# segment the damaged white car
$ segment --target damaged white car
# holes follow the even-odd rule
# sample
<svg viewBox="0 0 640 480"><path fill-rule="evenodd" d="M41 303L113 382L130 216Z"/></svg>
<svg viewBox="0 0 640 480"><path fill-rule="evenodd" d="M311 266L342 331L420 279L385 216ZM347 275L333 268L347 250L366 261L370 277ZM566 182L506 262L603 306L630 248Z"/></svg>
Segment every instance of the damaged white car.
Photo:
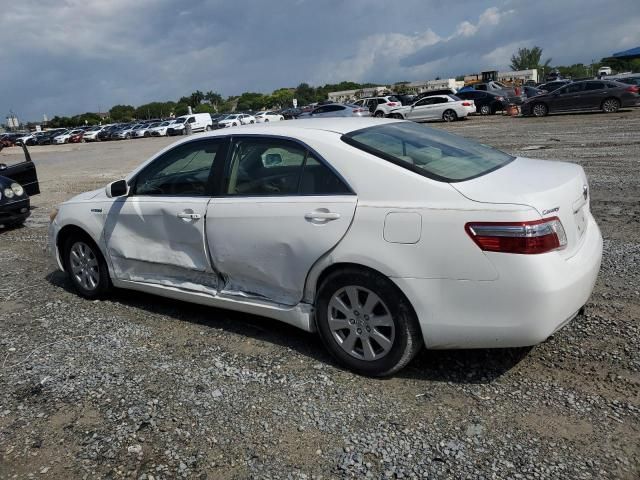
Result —
<svg viewBox="0 0 640 480"><path fill-rule="evenodd" d="M590 296L600 267L603 238L590 212L587 180L583 169L575 164L517 158L475 142L411 122L383 119L347 118L280 122L223 130L189 137L164 149L122 180L68 200L52 213L50 249L58 267L66 272L80 295L89 298L104 296L111 287L135 289L177 299L271 317L310 331L317 331L331 354L342 364L361 374L387 376L405 366L424 345L429 348L516 347L540 343L577 315Z"/></svg>

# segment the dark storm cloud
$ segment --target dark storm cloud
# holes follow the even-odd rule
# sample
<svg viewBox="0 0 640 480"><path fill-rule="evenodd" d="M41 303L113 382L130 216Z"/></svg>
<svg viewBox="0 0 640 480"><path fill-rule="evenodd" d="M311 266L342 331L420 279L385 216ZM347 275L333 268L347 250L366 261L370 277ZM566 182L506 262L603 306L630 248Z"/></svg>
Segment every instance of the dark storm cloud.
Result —
<svg viewBox="0 0 640 480"><path fill-rule="evenodd" d="M0 114L3 118L11 108L24 119L107 109L117 103L141 104L149 101L175 99L196 89L213 90L228 95L249 91L268 92L281 86L295 86L304 81L315 84L345 80L390 82L452 75L508 65L511 53L519 46L541 45L556 63L586 62L618 50L640 44L640 8L635 1L600 2L596 1L531 2L503 0L446 2L442 0L410 0L399 2L367 0L189 1L126 0L45 2L24 0L4 6L0 24Z"/></svg>

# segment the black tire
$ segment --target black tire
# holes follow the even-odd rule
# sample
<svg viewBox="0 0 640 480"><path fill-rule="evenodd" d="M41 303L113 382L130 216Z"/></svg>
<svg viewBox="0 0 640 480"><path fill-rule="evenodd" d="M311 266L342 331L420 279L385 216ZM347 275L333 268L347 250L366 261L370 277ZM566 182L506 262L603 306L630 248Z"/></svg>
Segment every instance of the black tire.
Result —
<svg viewBox="0 0 640 480"><path fill-rule="evenodd" d="M150 137L150 133L148 132L144 132L144 137Z"/></svg>
<svg viewBox="0 0 640 480"><path fill-rule="evenodd" d="M480 107L478 111L481 115L488 115L492 113L492 110L490 106L485 104Z"/></svg>
<svg viewBox="0 0 640 480"><path fill-rule="evenodd" d="M384 117L384 112L382 111L376 111L374 115L376 117L380 118Z"/></svg>
<svg viewBox="0 0 640 480"><path fill-rule="evenodd" d="M322 341L329 352L341 365L359 374L374 377L382 377L392 375L406 366L423 346L423 337L414 310L402 292L386 277L366 269L348 268L330 273L321 284L317 294L315 322ZM353 286L366 289L378 296L382 301L392 319L394 331L391 347L381 358L370 360L359 359L346 351L338 342L329 325L329 307L332 297L344 288ZM365 344L360 343L363 350ZM355 335L355 331L348 334ZM366 328L370 331L367 323Z"/></svg>
<svg viewBox="0 0 640 480"><path fill-rule="evenodd" d="M250 124L254 124L255 122L256 121L252 120L251 119Z"/></svg>
<svg viewBox="0 0 640 480"><path fill-rule="evenodd" d="M62 252L65 271L73 286L80 296L89 299L95 299L104 297L112 288L112 286L107 265L98 247L88 235L72 234L65 240ZM74 270L72 266L72 249L78 244L84 244L89 250L88 259L96 259L97 265L93 270L97 279L96 286L92 288L88 288L84 286L78 276L74 274Z"/></svg>
<svg viewBox="0 0 640 480"><path fill-rule="evenodd" d="M606 113L616 113L619 109L621 105L619 100L616 98L611 97L604 100L601 105L601 109Z"/></svg>
<svg viewBox="0 0 640 480"><path fill-rule="evenodd" d="M211 131L212 127L211 129L211 126L208 125L205 127L205 131Z"/></svg>
<svg viewBox="0 0 640 480"><path fill-rule="evenodd" d="M543 117L547 115L548 115L548 108L546 104L542 103L538 102L540 103L536 103L531 106L531 113L536 117Z"/></svg>
<svg viewBox="0 0 640 480"><path fill-rule="evenodd" d="M452 122L457 120L459 118L454 110L448 109L443 112L442 119L446 122Z"/></svg>
<svg viewBox="0 0 640 480"><path fill-rule="evenodd" d="M393 113L395 114L391 114L392 118L403 120L404 118L401 114L397 113Z"/></svg>

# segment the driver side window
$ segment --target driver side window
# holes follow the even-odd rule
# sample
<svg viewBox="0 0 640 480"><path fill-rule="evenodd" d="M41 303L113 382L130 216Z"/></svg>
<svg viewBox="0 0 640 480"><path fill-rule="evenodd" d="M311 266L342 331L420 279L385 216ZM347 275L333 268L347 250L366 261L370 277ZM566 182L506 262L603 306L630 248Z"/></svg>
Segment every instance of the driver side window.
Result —
<svg viewBox="0 0 640 480"><path fill-rule="evenodd" d="M207 140L186 143L178 146L162 155L145 168L136 178L132 195L204 196L210 195L210 175L215 157L221 145L220 141Z"/></svg>
<svg viewBox="0 0 640 480"><path fill-rule="evenodd" d="M299 181L305 159L306 149L294 142L277 139L240 139L233 144L231 162L227 172L226 191L227 195L293 195L297 193Z"/></svg>

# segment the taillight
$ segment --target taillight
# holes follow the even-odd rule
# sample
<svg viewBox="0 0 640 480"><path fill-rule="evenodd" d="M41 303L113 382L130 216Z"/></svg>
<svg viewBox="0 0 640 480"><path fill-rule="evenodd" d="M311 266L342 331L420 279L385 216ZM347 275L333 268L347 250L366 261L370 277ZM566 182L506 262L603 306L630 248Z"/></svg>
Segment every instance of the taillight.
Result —
<svg viewBox="0 0 640 480"><path fill-rule="evenodd" d="M639 93L639 87L635 85L632 85L627 88L626 89L627 92L635 93Z"/></svg>
<svg viewBox="0 0 640 480"><path fill-rule="evenodd" d="M465 225L465 229L474 242L484 251L524 254L540 254L564 248L567 243L567 237L559 217L552 217L540 220L523 222L470 222Z"/></svg>
<svg viewBox="0 0 640 480"><path fill-rule="evenodd" d="M471 103L467 102L463 102L462 105L463 106L467 106L465 107L471 106Z"/></svg>
<svg viewBox="0 0 640 480"><path fill-rule="evenodd" d="M353 109L353 111L351 111L355 114L356 113L361 113L367 111L367 110L363 108L359 108L357 109Z"/></svg>
<svg viewBox="0 0 640 480"><path fill-rule="evenodd" d="M397 105L397 103L395 102L388 102L387 105L392 107Z"/></svg>

